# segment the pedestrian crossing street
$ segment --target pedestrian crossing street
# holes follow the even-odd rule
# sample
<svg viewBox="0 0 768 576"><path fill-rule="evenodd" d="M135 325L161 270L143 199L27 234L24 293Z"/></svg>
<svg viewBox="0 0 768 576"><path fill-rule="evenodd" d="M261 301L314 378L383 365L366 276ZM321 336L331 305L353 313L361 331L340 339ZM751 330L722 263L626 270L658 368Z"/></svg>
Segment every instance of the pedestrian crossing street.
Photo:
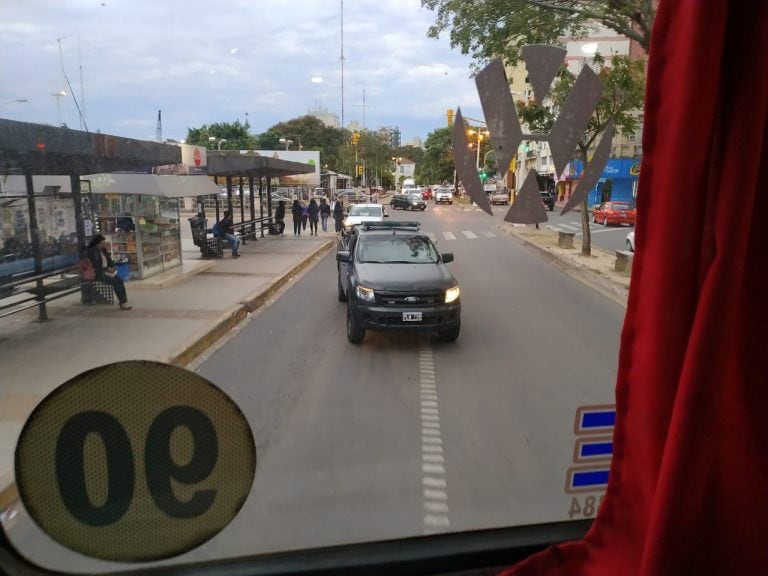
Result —
<svg viewBox="0 0 768 576"><path fill-rule="evenodd" d="M444 240L451 241L467 239L470 240L485 239L496 238L497 234L491 231L485 230L476 232L468 230L455 231L457 232L448 231L444 231L438 234L431 232L427 234L433 241Z"/></svg>

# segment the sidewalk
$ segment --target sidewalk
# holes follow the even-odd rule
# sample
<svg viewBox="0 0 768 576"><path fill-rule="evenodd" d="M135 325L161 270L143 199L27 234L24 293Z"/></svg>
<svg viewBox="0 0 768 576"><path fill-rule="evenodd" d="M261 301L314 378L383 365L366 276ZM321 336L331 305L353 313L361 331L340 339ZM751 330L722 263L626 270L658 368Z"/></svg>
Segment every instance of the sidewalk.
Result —
<svg viewBox="0 0 768 576"><path fill-rule="evenodd" d="M301 270L315 262L334 246L336 235L331 231L310 237L308 229L296 238L287 227L284 236L265 236L240 247L241 259L231 259L229 249L221 260L201 260L198 248L193 245L186 220L182 216L182 267L143 281L128 281L126 285L131 311L120 311L116 305L82 306L78 294L56 300L48 306L49 323L36 323L37 309L29 310L0 320L0 375L0 492L11 484L14 447L24 422L36 404L55 388L85 370L119 360L144 359L186 365L253 311L263 305L283 286L291 282Z"/></svg>

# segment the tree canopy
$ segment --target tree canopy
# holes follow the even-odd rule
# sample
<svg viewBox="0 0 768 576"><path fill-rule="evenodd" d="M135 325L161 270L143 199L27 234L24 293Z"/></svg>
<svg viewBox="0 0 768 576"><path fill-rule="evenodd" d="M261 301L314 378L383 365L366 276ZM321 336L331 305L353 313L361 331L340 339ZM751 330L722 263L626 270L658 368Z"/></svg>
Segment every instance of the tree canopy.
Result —
<svg viewBox="0 0 768 576"><path fill-rule="evenodd" d="M655 0L422 0L422 6L436 12L436 23L428 30L428 36L436 38L448 30L452 47L459 47L464 54L471 54L478 69L493 57L501 57L509 64L515 64L521 60L521 47L528 44L557 44L560 37L567 36L579 37L586 34L591 22L598 22L622 35L635 40L648 52L650 44L651 30L655 14Z"/></svg>
<svg viewBox="0 0 768 576"><path fill-rule="evenodd" d="M614 56L609 67L600 54L594 56L594 66L603 86L603 90L598 105L578 143L578 156L586 167L589 156L589 152L609 123L613 123L617 133L630 134L637 130L638 122L638 111L642 108L645 89L645 69L643 61L623 56ZM550 95L543 103L519 100L516 106L521 119L532 132L549 132L561 107L571 90L575 81L575 76L564 68L556 79ZM587 216L587 200L585 199L582 214L583 235L582 240L582 254L591 255L591 241Z"/></svg>
<svg viewBox="0 0 768 576"><path fill-rule="evenodd" d="M217 141L226 140L226 142L221 142L221 149L234 150L248 150L256 148L256 139L249 132L250 126L247 122L243 124L238 119L233 122L228 122L214 123L209 126L205 125L198 128L188 128L186 143L215 148L219 146ZM212 144L209 138L217 139Z"/></svg>

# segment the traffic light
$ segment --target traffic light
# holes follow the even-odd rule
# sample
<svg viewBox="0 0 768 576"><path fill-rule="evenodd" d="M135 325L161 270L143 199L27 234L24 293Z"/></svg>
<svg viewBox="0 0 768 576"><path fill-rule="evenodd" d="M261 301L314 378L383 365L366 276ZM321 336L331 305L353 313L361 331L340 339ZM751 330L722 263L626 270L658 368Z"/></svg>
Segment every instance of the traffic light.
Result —
<svg viewBox="0 0 768 576"><path fill-rule="evenodd" d="M359 164L358 164L356 168L356 175L358 176L362 176L363 174L363 166Z"/></svg>
<svg viewBox="0 0 768 576"><path fill-rule="evenodd" d="M358 131L354 131L352 137L352 143L356 145L358 142L360 137L360 133Z"/></svg>
<svg viewBox="0 0 768 576"><path fill-rule="evenodd" d="M448 127L449 127L453 126L454 110L450 108L449 108L446 113L447 123Z"/></svg>

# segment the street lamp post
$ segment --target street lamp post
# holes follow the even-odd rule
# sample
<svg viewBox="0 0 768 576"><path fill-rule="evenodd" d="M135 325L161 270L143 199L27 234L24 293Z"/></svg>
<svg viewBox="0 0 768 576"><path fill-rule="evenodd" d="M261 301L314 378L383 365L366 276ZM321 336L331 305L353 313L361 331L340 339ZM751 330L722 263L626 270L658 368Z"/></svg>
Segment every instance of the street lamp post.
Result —
<svg viewBox="0 0 768 576"><path fill-rule="evenodd" d="M217 150L220 151L221 149L222 144L226 143L227 139L222 138L218 138L214 136L210 136L208 139L209 142L216 145Z"/></svg>
<svg viewBox="0 0 768 576"><path fill-rule="evenodd" d="M294 143L293 142L292 140L281 137L278 142L285 145L285 150L288 151L290 145Z"/></svg>
<svg viewBox="0 0 768 576"><path fill-rule="evenodd" d="M486 130L478 129L477 130L471 129L467 131L469 136L475 138L477 147L476 152L476 166L479 173L480 167L480 153L481 143L485 136L486 136L490 133Z"/></svg>

